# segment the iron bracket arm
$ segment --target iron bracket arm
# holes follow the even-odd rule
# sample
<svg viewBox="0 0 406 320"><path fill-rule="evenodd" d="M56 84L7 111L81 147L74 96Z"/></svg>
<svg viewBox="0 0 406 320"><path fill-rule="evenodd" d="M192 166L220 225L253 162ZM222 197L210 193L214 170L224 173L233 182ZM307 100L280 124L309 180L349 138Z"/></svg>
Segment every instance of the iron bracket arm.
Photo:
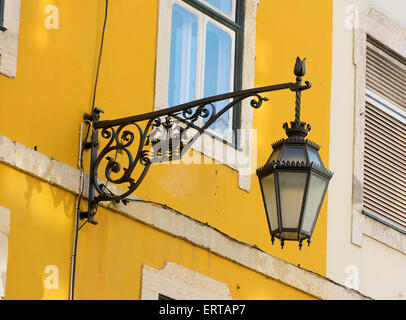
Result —
<svg viewBox="0 0 406 320"><path fill-rule="evenodd" d="M81 220L87 218L90 223L97 224L94 218L99 201L119 201L131 195L139 186L147 174L151 164L180 159L200 136L227 111L239 105L242 100L252 97L250 104L252 108L259 108L267 98L261 96L262 93L289 89L296 92L295 122L292 122L292 130L298 130L305 124L300 122L301 92L311 88L311 83L307 81L302 86L302 77L305 73L304 61L297 58L294 72L297 77L295 83L286 83L243 90L214 96L182 104L172 107L148 113L111 120L100 121L101 109L95 108L91 114L85 114L83 119L91 125L91 140L84 142L85 149L91 149L88 211L80 213ZM108 183L115 185L127 186L128 190L117 195L107 188ZM104 184L98 184L98 171L99 167L104 168L104 177L108 182ZM137 166L142 168L141 173L135 179L132 175ZM227 105L218 110L215 104L221 101L227 101ZM125 168L117 159L119 154L127 160ZM99 133L105 141L99 153ZM188 138L188 132L193 132L193 136ZM140 123L145 123L145 126L141 127Z"/></svg>

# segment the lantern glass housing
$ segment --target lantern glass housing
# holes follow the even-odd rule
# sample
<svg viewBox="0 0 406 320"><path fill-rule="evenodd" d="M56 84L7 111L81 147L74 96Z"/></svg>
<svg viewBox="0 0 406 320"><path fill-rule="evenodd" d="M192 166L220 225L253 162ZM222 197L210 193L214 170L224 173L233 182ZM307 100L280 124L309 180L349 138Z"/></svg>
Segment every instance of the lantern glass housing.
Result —
<svg viewBox="0 0 406 320"><path fill-rule="evenodd" d="M284 241L298 241L301 249L303 241L307 239L309 244L328 185L332 175L324 166L318 152L320 147L305 138L310 128L303 123L294 130L294 123L291 124L293 129L285 127L288 137L273 144L273 152L265 165L257 170L269 227L273 243L275 238L280 239L283 248Z"/></svg>

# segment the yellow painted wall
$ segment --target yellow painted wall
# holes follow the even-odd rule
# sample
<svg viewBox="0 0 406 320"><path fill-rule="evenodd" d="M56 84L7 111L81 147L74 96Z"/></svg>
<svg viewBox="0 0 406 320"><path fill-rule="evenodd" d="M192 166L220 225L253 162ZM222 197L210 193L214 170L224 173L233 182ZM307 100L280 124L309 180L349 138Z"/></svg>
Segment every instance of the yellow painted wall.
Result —
<svg viewBox="0 0 406 320"><path fill-rule="evenodd" d="M1 134L56 159L76 168L78 154L79 128L83 113L90 110L104 11L104 0L36 0L22 0L17 79L10 79L0 75L1 104L0 108ZM266 281L269 290L264 289L263 277L205 251L136 223L119 215L101 209L97 216L98 226L86 226L80 234L77 288L79 298L133 298L139 296L139 268L144 263L159 269L167 259L227 283L234 298L310 298L301 293L271 280ZM206 222L235 238L257 246L273 255L321 274L326 274L326 208L324 204L316 227L311 247L299 251L296 243L287 245L284 250L271 245L265 215L256 176L252 176L252 188L250 193L238 189L238 173L220 164L214 165L155 165L135 194L141 198L164 203L202 222ZM1 186L0 204L12 210L7 284L7 298L67 298L73 228L74 196L7 168L0 166L0 177L6 176L10 184ZM307 79L313 83L313 88L303 94L302 119L312 124L311 139L322 145L321 156L328 166L330 84L331 80L331 41L332 5L330 0L288 1L261 0L258 10L255 86L294 81L293 66L296 56L307 57ZM103 120L153 111L158 1L111 0L96 104L105 111ZM254 128L258 129L258 165L263 165L271 151L270 144L283 137L282 123L293 119L294 93L286 91L268 95L270 101L254 113ZM51 260L61 265L62 294L42 292L39 285L44 267ZM49 4L58 5L60 15L60 30L48 30L44 28L45 8ZM239 280L241 289L237 292L235 279ZM134 286L119 286L129 280Z"/></svg>
<svg viewBox="0 0 406 320"><path fill-rule="evenodd" d="M174 262L186 268L190 269L227 284L234 299L315 299L307 294L264 276L184 241L163 233L119 215L113 215L102 209L100 217L100 228L96 229L89 226L81 236L79 251L82 254L78 258L77 297L81 299L101 298L116 299L138 299L140 294L141 262L156 269L162 269L166 261ZM132 234L130 242L128 236Z"/></svg>
<svg viewBox="0 0 406 320"><path fill-rule="evenodd" d="M273 280L191 244L107 210L100 208L98 219L100 224L97 228L87 224L79 234L79 241L75 299L140 299L141 267L142 263L160 270L168 260L228 284L233 299L314 299L312 296ZM69 193L4 165L0 165L0 174L3 182L0 186L3 206L11 209L11 223L10 228L6 299L68 299L69 293L71 246L73 239L73 215L76 197ZM50 273L46 271L47 266L56 266L59 271L59 287L55 289L47 289L45 282Z"/></svg>
<svg viewBox="0 0 406 320"><path fill-rule="evenodd" d="M69 277L73 238L75 199L73 195L23 173L0 164L0 175L2 183L0 182L1 206L10 209L10 224L7 277L6 284L6 299L69 299ZM51 274L46 271L47 266L56 266L59 271L59 290L47 290L45 286L45 278Z"/></svg>
<svg viewBox="0 0 406 320"><path fill-rule="evenodd" d="M312 89L302 92L301 120L311 124L312 128L309 134L308 138L321 146L320 154L325 165L328 169L329 150L330 92L331 84L332 44L332 1L317 0L305 1L272 1L266 0L259 3L257 23L256 76L256 86L261 86L269 83L281 83L287 81L294 81L293 67L296 56L306 59L306 68L307 72L304 78L312 83ZM276 141L285 136L282 123L294 120L294 96L291 92L285 91L276 93L270 97L270 102L254 114L254 127L258 129L258 161L262 164L266 161L271 149L271 142ZM324 201L313 235L311 247L304 246L303 252L296 251L297 243L289 243L283 251L270 247L268 252L281 258L324 275L326 271L327 203ZM254 195L258 184L253 182Z"/></svg>

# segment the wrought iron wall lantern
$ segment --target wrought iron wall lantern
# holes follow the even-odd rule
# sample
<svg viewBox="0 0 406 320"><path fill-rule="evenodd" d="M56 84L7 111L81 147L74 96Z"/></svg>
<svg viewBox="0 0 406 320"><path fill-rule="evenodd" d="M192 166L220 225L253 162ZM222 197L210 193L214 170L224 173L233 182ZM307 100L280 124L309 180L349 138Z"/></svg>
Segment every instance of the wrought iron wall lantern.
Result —
<svg viewBox="0 0 406 320"><path fill-rule="evenodd" d="M326 170L318 153L320 147L305 138L310 130L310 125L300 121L301 92L311 88L311 83L307 81L302 85L302 78L305 74L305 60L297 58L294 70L297 82L280 84L228 93L194 101L158 111L119 119L100 121L101 109L95 108L91 114L84 114L85 121L91 122L92 130L90 141L85 141L85 149L91 150L88 211L80 213L80 219L87 219L89 223L97 224L94 218L99 203L105 201L123 201L139 187L152 164L180 159L207 129L228 110L235 107L244 99L251 98L250 106L257 109L268 99L260 95L262 93L288 89L296 93L295 120L283 126L288 137L273 144L273 152L265 165L257 170L272 240L279 238L283 247L285 241L298 241L300 249L304 240L310 241L313 231L332 173ZM113 193L106 185L98 182L98 168L104 168L104 175L109 184L127 186L128 190L118 195ZM222 110L216 110L215 102L230 101ZM124 169L117 159L118 153L126 158L126 166ZM99 131L106 143L99 153ZM137 177L133 177L136 167L141 169ZM135 148L135 155L130 151L130 147Z"/></svg>

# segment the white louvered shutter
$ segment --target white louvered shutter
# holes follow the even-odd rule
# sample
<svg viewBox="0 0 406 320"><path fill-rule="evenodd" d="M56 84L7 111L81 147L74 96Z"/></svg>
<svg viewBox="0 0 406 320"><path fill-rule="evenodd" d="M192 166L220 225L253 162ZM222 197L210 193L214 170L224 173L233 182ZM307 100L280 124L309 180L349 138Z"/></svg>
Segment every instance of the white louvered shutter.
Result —
<svg viewBox="0 0 406 320"><path fill-rule="evenodd" d="M367 89L365 115L364 183L363 196L363 207L365 211L399 228L406 230L406 61L387 50L379 47L373 41L368 41L367 48L367 68L366 80Z"/></svg>

